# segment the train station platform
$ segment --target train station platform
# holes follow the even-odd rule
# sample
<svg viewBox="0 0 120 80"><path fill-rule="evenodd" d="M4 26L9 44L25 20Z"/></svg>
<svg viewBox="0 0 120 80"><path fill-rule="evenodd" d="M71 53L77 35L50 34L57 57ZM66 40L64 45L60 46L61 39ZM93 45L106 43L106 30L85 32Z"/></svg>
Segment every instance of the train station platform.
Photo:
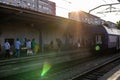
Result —
<svg viewBox="0 0 120 80"><path fill-rule="evenodd" d="M118 65L118 66L114 68L110 71L100 78L97 80L120 80L120 65Z"/></svg>
<svg viewBox="0 0 120 80"><path fill-rule="evenodd" d="M46 56L59 55L63 55L67 54L65 55L72 53L76 53L85 52L89 52L89 49L74 49L76 50L72 50L60 51L52 51L40 52L33 55L28 56L26 52L25 51L21 51L20 56L21 57L17 58L15 57L15 53L10 56L9 58L5 58L3 53L3 55L0 55L0 61L2 61L3 59L3 61L7 59L8 60L19 59L26 58L35 57Z"/></svg>

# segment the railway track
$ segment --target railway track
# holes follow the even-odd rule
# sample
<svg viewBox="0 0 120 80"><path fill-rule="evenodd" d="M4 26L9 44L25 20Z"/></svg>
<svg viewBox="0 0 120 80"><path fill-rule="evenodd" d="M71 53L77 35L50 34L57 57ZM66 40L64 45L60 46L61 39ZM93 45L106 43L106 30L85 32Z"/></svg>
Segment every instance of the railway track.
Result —
<svg viewBox="0 0 120 80"><path fill-rule="evenodd" d="M40 74L40 70L42 70L40 68L38 69L33 70L25 72L11 76L5 77L7 78L2 78L3 80L7 80L9 78L11 80L18 79L16 80L21 80L21 79L22 77L24 79L22 80L25 80L27 79L25 78L29 78L26 80L63 80L68 80L68 77L66 75L65 71L66 72L68 72L68 73L67 74L70 75L69 71L70 71L74 72L71 70L76 70L77 67L76 66L81 65L79 64L85 63L89 61L92 62L92 60L95 60L95 62L97 58L98 59L99 62L99 59L98 58L102 58L100 57L104 58L103 57L105 58L107 57L102 56L98 56L96 57L89 58L82 60L78 60L67 62L57 64L53 65L52 66L52 67L44 77L41 78L43 79L41 79L40 75L34 75L34 74L38 74L39 73ZM22 76L21 77L20 79L19 75L20 76ZM66 77L65 79L62 78L65 77ZM29 77L26 76L30 75L29 76ZM78 67L80 68L81 66ZM85 68L85 65L84 66ZM74 68L76 69L73 69Z"/></svg>
<svg viewBox="0 0 120 80"><path fill-rule="evenodd" d="M69 62L59 63L59 64L54 64L54 65L52 65L52 67L48 73L48 74L46 74L47 77L51 78L51 77L54 76L54 74L57 74L63 70L70 68L70 67L80 64L81 63L89 61L99 57L91 57L86 59L83 59L81 60L80 58L79 60L69 61ZM11 75L5 78L4 77L0 79L4 79L4 80L7 80L9 78L10 80L12 80L12 79L17 79L20 80L19 77L16 76L22 75L22 77L27 77L25 76L27 73L29 75L33 74L32 76L29 78L30 80L34 79L34 78L39 77L37 75L34 75L34 74L36 74L36 73L40 73L41 68L43 67L41 66L41 68L40 68L40 66L37 68L33 70L28 71L20 73L14 75ZM48 80L48 79L43 79L43 80ZM51 74L53 75L51 76ZM33 75L34 75L34 76ZM37 80L37 79L36 80ZM49 80L50 80L50 79Z"/></svg>
<svg viewBox="0 0 120 80"><path fill-rule="evenodd" d="M67 72L68 75L73 73L72 72L75 72L76 69L78 68L80 69L76 71L78 71L83 68L80 68L82 63L87 63L88 61L92 62L92 60L96 61L96 58L98 62L100 59L98 58L102 57L100 58L105 58L106 60L107 56L103 56L103 55L101 56L97 56L95 59L95 57L91 59L89 58L85 59L87 60L82 60L84 61L77 59L79 60L68 61L60 63L58 63L50 66L52 66L52 67L44 77L42 77L42 80L69 80L68 78L69 76L67 78L66 74L67 71L68 73ZM40 72L42 69L42 65L40 66L41 65L36 65L36 67L34 66L29 68L33 68L28 70L25 71L25 69L22 70L24 70L23 73L21 69L22 69L21 67L20 71L22 72L11 75L9 75L5 77L2 78L1 76L1 79L6 80L8 80L9 77L9 80L22 80L20 79L25 80L41 80L40 75L34 75L36 74L40 74ZM40 63L37 59L37 62L35 58L35 62L34 62L35 64ZM62 79L64 74L65 78L63 79ZM83 65L84 67L86 66L84 65ZM72 73L70 73L68 72L71 71L70 72ZM20 75L21 77L21 78L19 77ZM22 67L21 64L20 66ZM26 68L28 69L28 67ZM78 80L77 78L76 80ZM26 79L27 78L29 79Z"/></svg>
<svg viewBox="0 0 120 80"><path fill-rule="evenodd" d="M72 60L71 58L69 55L73 54L73 52L76 54L80 54L79 53L75 51L71 52L69 52L65 53L65 52L60 54L58 53L53 53L52 51L52 54L47 54L35 56L28 57L18 58L13 59L9 60L6 60L0 61L0 75L1 73L0 77L4 77L17 74L20 73L22 73L30 71L37 69L41 69L42 68L44 63L47 62L48 62L52 65L58 64L62 64L73 60L75 59L75 60L77 59L73 57L75 56L71 57L73 58Z"/></svg>
<svg viewBox="0 0 120 80"><path fill-rule="evenodd" d="M101 77L105 74L111 70L115 67L119 65L120 63L120 57L117 57L117 58L110 61L102 64L96 67L81 74L76 76L69 80L96 80Z"/></svg>
<svg viewBox="0 0 120 80"><path fill-rule="evenodd" d="M18 58L8 59L4 60L0 60L0 66L10 65L9 64L11 65L12 64L22 63L25 62L23 63L30 61L34 61L32 60L36 61L34 60L40 60L53 58L65 56L66 56L70 55L68 54L79 53L79 51L67 51L65 52L59 53L55 52L51 52L48 54L49 53L44 54L46 53L39 55L35 56L31 56Z"/></svg>

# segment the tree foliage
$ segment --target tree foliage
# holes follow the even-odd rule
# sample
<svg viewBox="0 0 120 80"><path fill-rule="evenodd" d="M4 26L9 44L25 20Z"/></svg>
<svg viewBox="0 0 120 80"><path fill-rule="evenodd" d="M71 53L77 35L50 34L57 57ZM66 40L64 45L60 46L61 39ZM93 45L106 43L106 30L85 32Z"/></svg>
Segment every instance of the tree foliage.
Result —
<svg viewBox="0 0 120 80"><path fill-rule="evenodd" d="M117 21L117 28L120 29L120 21Z"/></svg>
<svg viewBox="0 0 120 80"><path fill-rule="evenodd" d="M107 27L109 27L108 23L106 22L105 21L103 25Z"/></svg>

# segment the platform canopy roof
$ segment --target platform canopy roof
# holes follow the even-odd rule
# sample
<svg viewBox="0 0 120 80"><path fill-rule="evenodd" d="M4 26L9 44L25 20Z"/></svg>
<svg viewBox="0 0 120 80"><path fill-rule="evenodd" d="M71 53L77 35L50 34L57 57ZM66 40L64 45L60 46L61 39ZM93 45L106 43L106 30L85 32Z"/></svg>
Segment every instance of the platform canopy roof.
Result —
<svg viewBox="0 0 120 80"><path fill-rule="evenodd" d="M2 3L0 3L0 24L12 23L16 23L14 22L18 23L18 22L22 23L26 23L32 25L36 25L36 27L40 29L41 27L45 27L58 26L61 24L66 23L64 22L69 22L71 25L71 22L74 26L74 23L81 23L79 22L65 18L52 15L39 12L28 9L23 8L19 7L6 4Z"/></svg>

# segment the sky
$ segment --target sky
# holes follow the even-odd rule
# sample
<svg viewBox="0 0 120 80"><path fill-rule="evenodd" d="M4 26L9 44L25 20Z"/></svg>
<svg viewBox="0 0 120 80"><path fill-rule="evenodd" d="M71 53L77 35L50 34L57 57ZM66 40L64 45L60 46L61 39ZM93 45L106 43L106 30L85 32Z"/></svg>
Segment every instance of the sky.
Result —
<svg viewBox="0 0 120 80"><path fill-rule="evenodd" d="M68 18L68 13L74 11L78 11L83 10L81 11L90 12L88 11L98 6L105 4L118 3L118 1L116 0L49 0L55 2L56 4L56 15L59 16ZM102 7L101 7L91 12L91 14L95 15L101 18L102 19L109 21L115 22L115 23L120 20L120 12L106 13L100 14L100 12L102 12L106 10L108 10L109 6L104 6ZM120 4L118 5L111 6L113 7L112 9L120 10Z"/></svg>

